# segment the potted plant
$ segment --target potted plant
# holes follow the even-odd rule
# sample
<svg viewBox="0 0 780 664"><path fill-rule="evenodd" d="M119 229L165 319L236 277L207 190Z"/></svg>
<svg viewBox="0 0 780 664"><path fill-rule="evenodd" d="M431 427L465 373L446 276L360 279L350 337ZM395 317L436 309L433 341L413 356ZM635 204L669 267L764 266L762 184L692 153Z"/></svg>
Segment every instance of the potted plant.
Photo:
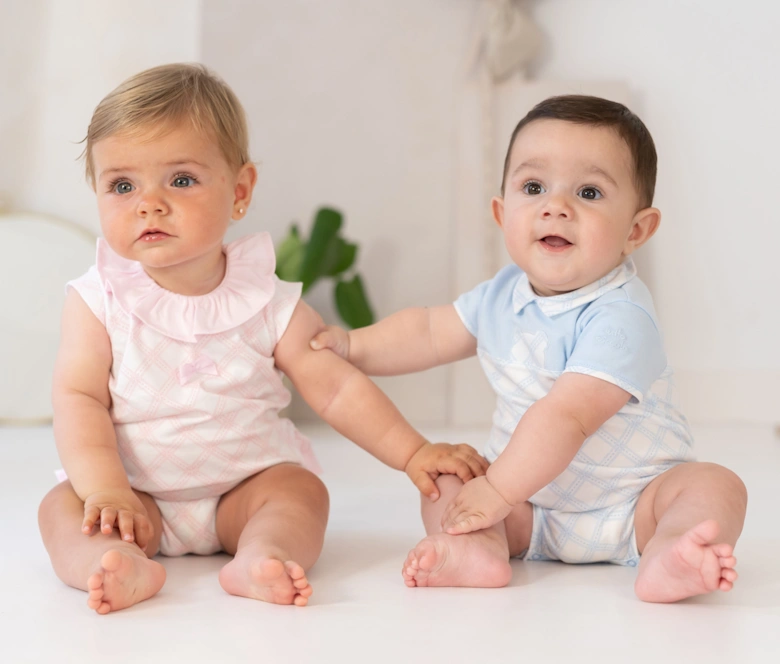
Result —
<svg viewBox="0 0 780 664"><path fill-rule="evenodd" d="M308 241L301 237L297 225L293 224L287 236L281 241L276 250L277 265L276 274L282 280L303 283L303 295L321 278L330 278L334 279L334 298L337 311L344 324L350 328L365 327L375 321L360 275L350 270L356 261L358 246L345 240L340 234L343 218L340 212L332 208L322 207L316 211Z"/></svg>

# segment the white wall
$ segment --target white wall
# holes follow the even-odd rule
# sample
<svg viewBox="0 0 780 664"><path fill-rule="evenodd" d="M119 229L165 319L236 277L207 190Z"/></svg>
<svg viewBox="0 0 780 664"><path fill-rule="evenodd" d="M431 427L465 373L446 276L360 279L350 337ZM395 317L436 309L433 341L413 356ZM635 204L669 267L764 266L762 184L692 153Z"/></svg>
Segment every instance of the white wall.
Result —
<svg viewBox="0 0 780 664"><path fill-rule="evenodd" d="M76 159L94 105L123 78L146 67L169 61L202 60L222 74L245 102L251 121L253 157L261 163L261 179L250 215L231 234L267 229L279 239L292 219L307 227L315 207L327 203L345 210L347 235L361 243L359 266L380 317L405 306L447 302L453 295L452 254L457 192L454 163L465 72L464 61L479 0L342 0L316 1L140 0L131 5L113 0L0 0L0 145L6 158L0 165L0 195L6 191L14 207L58 215L97 230L95 205ZM776 116L780 54L773 29L780 23L780 5L753 0L734 5L723 0L536 0L529 4L546 37L546 51L533 72L541 79L627 81L659 148L660 170L657 202L665 214L662 229L642 258L642 269L653 291L690 416L698 420L743 419L777 422L780 356L773 341L780 323L775 292L780 274L774 252L780 233L772 203L779 132ZM448 370L437 370L420 377L379 382L414 421L443 421L449 417ZM312 302L334 321L327 288L314 291Z"/></svg>
<svg viewBox="0 0 780 664"><path fill-rule="evenodd" d="M233 235L267 228L278 240L294 219L308 229L314 209L325 203L340 208L346 215L345 234L361 244L358 264L379 317L407 306L450 302L450 260L453 206L454 106L475 3L446 0L347 0L242 3L240 18L234 2L204 1L203 59L231 84L247 108L251 126L253 158L261 163L260 180L247 220L233 230ZM447 369L437 369L418 376L377 380L409 418L417 422L444 422L447 408ZM312 293L311 303L334 323L329 284Z"/></svg>
<svg viewBox="0 0 780 664"><path fill-rule="evenodd" d="M780 327L780 262L777 257L780 233L775 202L778 175L777 154L780 138L778 73L780 68L777 28L780 23L780 5L759 0L746 0L737 4L725 0L542 0L534 3L534 16L546 35L547 49L534 74L546 78L607 78L627 80L637 94L640 113L653 134L659 151L658 205L664 213L662 228L648 247L645 258L671 361L675 364L686 405L693 419L755 419L768 422L780 420L780 354L777 340Z"/></svg>
<svg viewBox="0 0 780 664"><path fill-rule="evenodd" d="M129 75L148 67L167 62L200 59L200 0L137 0L130 4L114 0L0 0L0 45L2 56L0 71L0 141L4 153L15 156L0 166L0 188L14 208L56 215L97 231L98 225L94 197L84 180L82 163L76 161L83 147L77 143L84 137L94 108L103 96Z"/></svg>

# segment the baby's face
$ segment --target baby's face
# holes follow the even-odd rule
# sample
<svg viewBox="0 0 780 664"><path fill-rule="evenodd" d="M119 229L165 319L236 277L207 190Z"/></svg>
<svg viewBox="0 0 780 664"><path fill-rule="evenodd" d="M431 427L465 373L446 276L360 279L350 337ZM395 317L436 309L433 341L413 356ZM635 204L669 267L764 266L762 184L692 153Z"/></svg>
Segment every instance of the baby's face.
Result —
<svg viewBox="0 0 780 664"><path fill-rule="evenodd" d="M121 256L141 262L145 267L158 270L179 266L198 259L218 257L222 250L223 237L234 213L236 197L242 193L240 171L230 167L215 141L191 128L178 126L167 132L143 132L139 135L114 135L99 141L92 147L96 176L95 187L102 230L108 245Z"/></svg>
<svg viewBox="0 0 780 664"><path fill-rule="evenodd" d="M614 130L555 120L537 120L524 127L517 136L511 152L504 197L493 201L494 216L502 228L508 252L516 264L526 272L535 291L542 296L550 296L575 290L597 280L619 265L634 248L629 240L639 200L632 177L632 163L629 148Z"/></svg>

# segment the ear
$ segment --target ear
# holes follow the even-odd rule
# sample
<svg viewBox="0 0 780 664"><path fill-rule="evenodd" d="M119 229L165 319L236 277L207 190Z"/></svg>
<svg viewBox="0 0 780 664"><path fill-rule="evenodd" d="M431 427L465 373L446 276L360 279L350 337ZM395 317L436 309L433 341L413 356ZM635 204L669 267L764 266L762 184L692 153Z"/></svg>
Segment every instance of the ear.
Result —
<svg viewBox="0 0 780 664"><path fill-rule="evenodd" d="M491 209L492 215L495 221L500 228L503 228L504 218L504 199L500 197L493 197L491 200Z"/></svg>
<svg viewBox="0 0 780 664"><path fill-rule="evenodd" d="M648 241L655 234L660 224L661 216L660 209L649 207L641 210L636 213L632 221L631 230L624 247L623 255L628 256Z"/></svg>
<svg viewBox="0 0 780 664"><path fill-rule="evenodd" d="M233 219L237 220L243 217L251 202L253 192L258 176L256 167L252 162L248 162L240 168L236 177L236 182L234 192Z"/></svg>

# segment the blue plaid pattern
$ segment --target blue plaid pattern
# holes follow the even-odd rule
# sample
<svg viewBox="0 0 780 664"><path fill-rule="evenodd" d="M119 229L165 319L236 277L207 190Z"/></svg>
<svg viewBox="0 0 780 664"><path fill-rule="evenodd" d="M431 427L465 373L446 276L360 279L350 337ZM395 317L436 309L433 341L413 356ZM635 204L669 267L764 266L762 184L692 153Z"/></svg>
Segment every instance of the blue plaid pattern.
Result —
<svg viewBox="0 0 780 664"><path fill-rule="evenodd" d="M606 561L634 565L638 560L633 528L634 508L641 492L654 478L680 462L693 460L691 432L677 402L672 371L668 366L649 293L638 277L630 259L597 282L562 296L543 298L535 294L523 272L513 265L458 299L454 305L464 323L478 341L478 358L498 398L485 454L492 463L504 449L526 409L549 392L556 379L566 371L588 374L618 385L633 395L629 402L585 442L565 472L529 499L534 506L533 536L526 560L552 559L578 563Z"/></svg>

